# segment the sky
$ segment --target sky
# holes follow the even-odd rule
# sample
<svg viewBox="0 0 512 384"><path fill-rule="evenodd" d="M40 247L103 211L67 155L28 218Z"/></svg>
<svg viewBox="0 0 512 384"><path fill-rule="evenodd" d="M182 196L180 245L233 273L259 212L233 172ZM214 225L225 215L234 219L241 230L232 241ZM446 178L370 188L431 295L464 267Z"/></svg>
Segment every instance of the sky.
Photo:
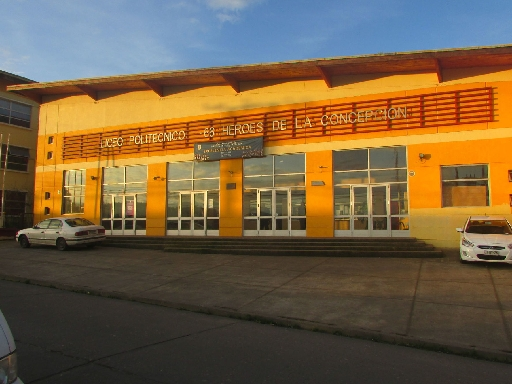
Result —
<svg viewBox="0 0 512 384"><path fill-rule="evenodd" d="M512 1L507 0L231 0L0 0L0 70L41 82L142 73L347 56L512 44Z"/></svg>

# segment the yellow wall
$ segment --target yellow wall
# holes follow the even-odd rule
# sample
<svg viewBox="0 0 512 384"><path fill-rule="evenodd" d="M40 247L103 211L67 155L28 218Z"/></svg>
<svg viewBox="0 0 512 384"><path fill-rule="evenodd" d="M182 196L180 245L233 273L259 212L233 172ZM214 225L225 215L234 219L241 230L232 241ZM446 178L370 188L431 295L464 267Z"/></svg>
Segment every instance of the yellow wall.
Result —
<svg viewBox="0 0 512 384"><path fill-rule="evenodd" d="M146 234L149 236L165 236L166 220L165 214L167 205L166 180L166 171L167 173L166 163L161 163L157 164L152 164L148 166L147 206L146 213Z"/></svg>
<svg viewBox="0 0 512 384"><path fill-rule="evenodd" d="M166 180L166 162L193 160L193 150L146 152L111 157L60 161L63 135L91 134L106 131L182 121L234 116L244 113L258 113L278 108L310 107L337 102L358 102L373 99L399 97L480 87L494 87L495 109L495 122L423 128L415 126L403 130L363 133L272 142L265 146L265 155L306 152L307 237L332 237L334 232L333 205L332 150L400 145L408 147L408 169L416 174L409 177L410 227L412 236L427 240L439 246L456 247L458 236L454 228L461 226L468 215L490 213L510 216L509 197L512 192L512 183L508 182L508 170L512 168L508 155L511 143L512 114L507 109L512 103L512 69L507 67L443 70L443 83L439 84L435 73L383 74L334 77L330 90L323 81L311 80L276 82L242 83L239 95L228 86L188 87L165 88L163 98L150 91L141 91L100 93L98 102L86 96L48 97L41 108L36 183L36 216L40 218L45 206L51 207L51 212L60 212L62 180L62 171L70 169L87 169L85 216L98 223L100 216L100 180L94 181L89 176L101 176L100 167L148 164L147 235L165 235ZM489 163L491 186L491 207L441 208L440 165ZM242 236L243 160L236 159L220 161L220 236ZM44 201L44 191L51 191L51 201ZM420 161L418 153L430 154L429 159ZM310 181L321 181L326 185L313 187ZM51 160L46 159L49 150L57 155ZM54 144L47 144L48 136L54 136ZM227 189L227 184L236 184L236 189Z"/></svg>
<svg viewBox="0 0 512 384"><path fill-rule="evenodd" d="M409 171L414 171L415 175L409 177L410 209L411 219L410 224L412 236L427 240L441 247L456 247L459 236L455 228L462 227L469 215L499 215L512 218L509 197L512 193L512 183L508 181L508 170L512 170L512 162L509 157L509 149L512 145L512 137L496 139L486 139L484 130L479 140L436 143L409 145L408 150L408 163ZM441 166L460 165L470 165L473 164L489 164L490 196L490 207L442 207L441 184ZM427 154L429 158L425 160L419 159L419 153Z"/></svg>
<svg viewBox="0 0 512 384"><path fill-rule="evenodd" d="M350 75L333 78L333 88L327 88L324 82L319 80L308 80L242 83L241 92L237 95L230 86L182 87L168 87L164 89L165 97L160 97L152 91L110 92L100 92L98 102L85 95L70 96L63 98L46 96L41 109L41 134L66 133L90 129L118 126L130 124L216 114L231 111L236 111L342 98L363 97L385 93L408 92L418 89L439 87L444 88L459 84L467 84L485 81L508 81L511 77L512 71L511 67L495 67L490 74L488 68L475 68L471 70L444 71L445 82L438 84L437 73L427 73Z"/></svg>
<svg viewBox="0 0 512 384"><path fill-rule="evenodd" d="M243 194L243 163L242 159L233 159L229 160L224 160L220 162L220 211L219 236L242 236L243 214L242 202ZM236 184L236 189L227 189L227 184Z"/></svg>
<svg viewBox="0 0 512 384"><path fill-rule="evenodd" d="M334 232L333 199L332 155L332 151L321 151L307 154L306 159L306 219L307 237L332 237ZM326 185L312 185L313 181L322 182Z"/></svg>

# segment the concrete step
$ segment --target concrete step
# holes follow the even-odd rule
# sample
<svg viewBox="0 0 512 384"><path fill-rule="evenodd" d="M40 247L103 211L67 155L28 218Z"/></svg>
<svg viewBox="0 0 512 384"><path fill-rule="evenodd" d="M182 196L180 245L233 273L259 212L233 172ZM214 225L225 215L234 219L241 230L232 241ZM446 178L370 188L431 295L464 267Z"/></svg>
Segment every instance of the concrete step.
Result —
<svg viewBox="0 0 512 384"><path fill-rule="evenodd" d="M431 245L413 238L298 238L282 237L278 238L246 237L242 238L208 237L169 237L115 236L108 236L103 245L106 246L145 249L159 249L170 252L182 253L209 254L257 255L278 256L312 256L335 257L409 257L413 258L424 257L443 257L442 252L436 249Z"/></svg>
<svg viewBox="0 0 512 384"><path fill-rule="evenodd" d="M260 249L248 248L225 248L189 247L180 248L172 247L166 247L164 250L168 252L201 254L225 254L240 255L263 256L299 256L322 257L385 257L408 258L438 258L443 257L442 251L432 250L427 250L415 249L403 250L367 249L363 250L345 249L284 249L264 248Z"/></svg>

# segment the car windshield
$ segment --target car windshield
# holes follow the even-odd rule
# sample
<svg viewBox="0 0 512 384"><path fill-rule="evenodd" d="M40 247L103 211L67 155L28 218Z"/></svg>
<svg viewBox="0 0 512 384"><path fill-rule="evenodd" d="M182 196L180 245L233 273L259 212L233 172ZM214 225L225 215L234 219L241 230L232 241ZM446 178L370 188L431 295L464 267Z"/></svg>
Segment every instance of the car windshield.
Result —
<svg viewBox="0 0 512 384"><path fill-rule="evenodd" d="M503 220L475 220L468 223L466 227L466 233L485 234L512 234L512 230L509 225L507 221Z"/></svg>
<svg viewBox="0 0 512 384"><path fill-rule="evenodd" d="M81 218L75 218L73 219L66 219L65 221L69 226L73 227L82 226L86 226L95 225L95 224L85 219Z"/></svg>

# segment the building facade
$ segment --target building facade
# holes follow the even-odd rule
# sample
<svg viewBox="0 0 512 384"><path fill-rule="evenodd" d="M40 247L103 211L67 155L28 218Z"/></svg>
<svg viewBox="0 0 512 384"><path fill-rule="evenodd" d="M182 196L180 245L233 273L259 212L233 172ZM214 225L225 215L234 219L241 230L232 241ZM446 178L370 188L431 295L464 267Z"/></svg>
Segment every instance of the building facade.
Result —
<svg viewBox="0 0 512 384"><path fill-rule="evenodd" d="M6 72L0 70L0 202L0 228L23 228L31 224L33 220L34 178L38 128L39 104L21 95L6 91L7 87L14 84L29 84L35 82L23 77Z"/></svg>
<svg viewBox="0 0 512 384"><path fill-rule="evenodd" d="M512 113L508 107L512 100L512 46L499 46L348 57L143 74L9 86L8 90L41 103L36 167L34 208L35 222L54 215L81 215L104 226L111 235L192 236L417 237L441 247L457 247L458 235L454 228L462 226L469 215L494 214L511 217L512 195L512 162L509 154L512 143Z"/></svg>

